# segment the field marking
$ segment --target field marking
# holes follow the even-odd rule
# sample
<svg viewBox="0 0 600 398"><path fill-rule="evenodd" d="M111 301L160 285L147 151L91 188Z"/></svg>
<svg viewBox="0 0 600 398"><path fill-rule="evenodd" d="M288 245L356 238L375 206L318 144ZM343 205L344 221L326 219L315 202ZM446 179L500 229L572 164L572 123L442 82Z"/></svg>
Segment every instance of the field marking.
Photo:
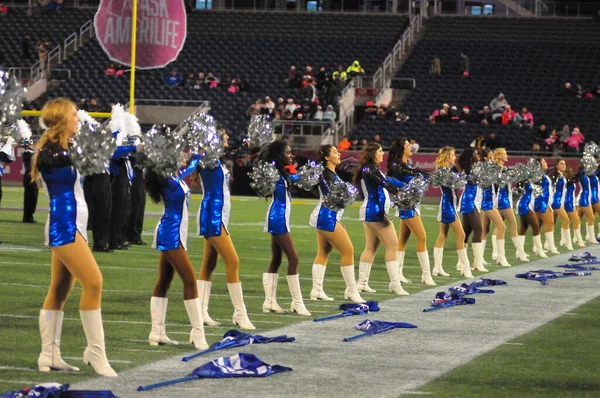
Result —
<svg viewBox="0 0 600 398"><path fill-rule="evenodd" d="M25 386L33 386L41 383L39 381L19 380L10 380L0 379L0 384L21 384Z"/></svg>
<svg viewBox="0 0 600 398"><path fill-rule="evenodd" d="M0 370L9 370L18 371L33 372L37 372L40 371L36 368L17 367L5 366L0 366Z"/></svg>
<svg viewBox="0 0 600 398"><path fill-rule="evenodd" d="M523 343L510 342L501 343L504 345L510 345L521 346L525 346L525 344Z"/></svg>
<svg viewBox="0 0 600 398"><path fill-rule="evenodd" d="M114 363L118 363L131 364L132 362L133 361L109 359L109 362ZM64 357L64 356L61 358L65 359L82 361L84 359L81 357Z"/></svg>
<svg viewBox="0 0 600 398"><path fill-rule="evenodd" d="M120 348L115 350L120 351L137 352L141 352L160 353L164 353L168 351L162 350L143 349L132 349ZM111 362L110 359L109 362Z"/></svg>

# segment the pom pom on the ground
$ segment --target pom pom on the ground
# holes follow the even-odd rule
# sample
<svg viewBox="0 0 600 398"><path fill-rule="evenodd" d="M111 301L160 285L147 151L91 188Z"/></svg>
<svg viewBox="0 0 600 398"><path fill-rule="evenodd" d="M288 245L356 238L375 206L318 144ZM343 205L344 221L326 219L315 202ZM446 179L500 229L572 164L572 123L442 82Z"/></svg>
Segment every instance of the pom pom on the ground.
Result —
<svg viewBox="0 0 600 398"><path fill-rule="evenodd" d="M144 151L145 155L136 159L141 162L143 167L151 167L158 174L165 177L176 175L182 165L183 157L182 155L185 147L184 139L180 135L172 133L169 127L163 125L159 126L155 125L144 135Z"/></svg>
<svg viewBox="0 0 600 398"><path fill-rule="evenodd" d="M248 127L248 133L247 142L249 142L252 147L256 147L261 148L269 144L274 141L273 134L274 133L272 124L269 118L265 115L259 115L257 116L253 116Z"/></svg>
<svg viewBox="0 0 600 398"><path fill-rule="evenodd" d="M275 189L276 183L281 177L274 164L261 161L259 161L247 175L253 180L250 184L251 188L256 192L258 196L265 199L271 197Z"/></svg>
<svg viewBox="0 0 600 398"><path fill-rule="evenodd" d="M587 176L589 176L593 175L597 172L598 168L598 164L594 156L588 153L589 154L586 154L582 157L581 162L583 169Z"/></svg>
<svg viewBox="0 0 600 398"><path fill-rule="evenodd" d="M424 193L425 193L428 187L428 180L422 175L418 175L411 180L397 195L390 195L390 200L393 206L394 206L400 210L410 210L415 208L420 202Z"/></svg>
<svg viewBox="0 0 600 398"><path fill-rule="evenodd" d="M322 164L312 161L299 168L297 173L300 179L297 183L298 186L303 189L309 191L313 187L318 184L321 178L324 168Z"/></svg>
<svg viewBox="0 0 600 398"><path fill-rule="evenodd" d="M357 188L351 184L338 179L336 179L329 188L329 192L323 199L323 205L329 209L336 212L344 209L353 203L358 193Z"/></svg>
<svg viewBox="0 0 600 398"><path fill-rule="evenodd" d="M73 137L73 143L69 151L72 161L78 171L84 176L102 173L105 171L109 161L117 147L116 143L111 131L84 123L81 128L79 133Z"/></svg>

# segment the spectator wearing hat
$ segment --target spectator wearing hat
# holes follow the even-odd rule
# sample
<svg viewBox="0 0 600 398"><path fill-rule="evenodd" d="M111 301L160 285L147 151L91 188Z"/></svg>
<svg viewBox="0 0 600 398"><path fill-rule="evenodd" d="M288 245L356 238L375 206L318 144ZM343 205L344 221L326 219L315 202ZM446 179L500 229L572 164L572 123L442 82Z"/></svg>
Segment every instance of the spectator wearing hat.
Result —
<svg viewBox="0 0 600 398"><path fill-rule="evenodd" d="M459 121L459 117L458 110L456 106L452 106L450 110L449 119L452 121Z"/></svg>
<svg viewBox="0 0 600 398"><path fill-rule="evenodd" d="M313 79L315 78L315 74L311 65L307 65L306 68L304 75L305 76L310 77L308 78Z"/></svg>
<svg viewBox="0 0 600 398"><path fill-rule="evenodd" d="M283 97L279 97L277 101L276 109L277 111L278 112L283 115L284 114L286 110L286 106L285 101Z"/></svg>
<svg viewBox="0 0 600 398"><path fill-rule="evenodd" d="M492 115L492 120L495 122L500 121L503 113L508 103L503 93L501 93L490 102L490 108Z"/></svg>
<svg viewBox="0 0 600 398"><path fill-rule="evenodd" d="M294 89L299 88L301 83L300 79L301 75L299 71L296 70L295 66L292 65L288 71L287 74L286 82L288 83L288 87Z"/></svg>
<svg viewBox="0 0 600 398"><path fill-rule="evenodd" d="M287 100L287 105L285 106L285 110L290 112L293 114L297 107L295 103L293 98L289 97Z"/></svg>
<svg viewBox="0 0 600 398"><path fill-rule="evenodd" d="M583 135L580 131L578 127L576 126L573 130L570 136L565 141L565 143L569 152L579 152L580 147L584 144L585 140L584 136Z"/></svg>
<svg viewBox="0 0 600 398"><path fill-rule="evenodd" d="M479 121L483 124L484 124L488 125L492 123L492 114L489 106L484 106L483 110L479 112L478 113L478 121Z"/></svg>
<svg viewBox="0 0 600 398"><path fill-rule="evenodd" d="M459 114L459 119L460 123L467 123L474 122L474 116L470 111L470 110L468 106L464 106L460 115Z"/></svg>
<svg viewBox="0 0 600 398"><path fill-rule="evenodd" d="M511 109L510 105L507 104L503 113L502 114L502 124L505 125L511 124L516 115L516 113Z"/></svg>
<svg viewBox="0 0 600 398"><path fill-rule="evenodd" d="M317 105L317 109L313 116L313 120L323 120L324 112L322 111L322 107L321 105Z"/></svg>
<svg viewBox="0 0 600 398"><path fill-rule="evenodd" d="M229 87L228 90L229 93L236 93L240 91L240 87L238 82L236 78L232 79Z"/></svg>
<svg viewBox="0 0 600 398"><path fill-rule="evenodd" d="M266 95L264 106L268 114L272 116L273 115L275 114L275 104L268 95L267 97Z"/></svg>
<svg viewBox="0 0 600 398"><path fill-rule="evenodd" d="M335 122L336 118L336 114L332 105L328 105L326 109L326 112L324 112L323 119L324 120L328 120L334 122Z"/></svg>
<svg viewBox="0 0 600 398"><path fill-rule="evenodd" d="M358 60L356 60L346 69L346 74L351 77L362 75L364 75L365 72Z"/></svg>

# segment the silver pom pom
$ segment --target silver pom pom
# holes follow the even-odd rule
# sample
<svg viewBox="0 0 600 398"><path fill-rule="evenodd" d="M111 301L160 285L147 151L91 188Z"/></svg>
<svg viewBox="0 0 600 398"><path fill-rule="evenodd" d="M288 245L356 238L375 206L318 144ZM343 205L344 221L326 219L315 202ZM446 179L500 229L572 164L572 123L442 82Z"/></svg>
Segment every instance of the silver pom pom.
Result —
<svg viewBox="0 0 600 398"><path fill-rule="evenodd" d="M182 137L177 134L172 134L169 127L163 125L161 126L154 125L144 136L144 150L145 156L136 157L137 161L144 167L152 167L157 174L166 177L174 176L179 170L182 165L182 155L185 147L185 143Z"/></svg>
<svg viewBox="0 0 600 398"><path fill-rule="evenodd" d="M10 74L0 69L0 125L10 125L16 122L21 116L23 99L26 91L21 84L16 78L14 74Z"/></svg>
<svg viewBox="0 0 600 398"><path fill-rule="evenodd" d="M305 165L299 168L298 173L297 173L300 178L296 185L305 190L309 191L313 187L319 183L322 174L324 170L322 164L312 161L310 161Z"/></svg>
<svg viewBox="0 0 600 398"><path fill-rule="evenodd" d="M411 180L397 195L391 195L390 200L391 204L401 210L410 210L415 208L420 202L424 193L425 193L428 187L428 183L427 178L422 175L418 175Z"/></svg>
<svg viewBox="0 0 600 398"><path fill-rule="evenodd" d="M516 183L518 182L527 181L529 180L529 172L527 166L523 163L517 163L512 169L512 174L513 178L512 181Z"/></svg>
<svg viewBox="0 0 600 398"><path fill-rule="evenodd" d="M589 176L593 175L597 172L598 168L598 164L594 156L588 153L583 156L581 160L581 163L583 167L584 172Z"/></svg>
<svg viewBox="0 0 600 398"><path fill-rule="evenodd" d="M542 186L537 184L532 184L532 193L533 197L537 197L542 196L544 192Z"/></svg>
<svg viewBox="0 0 600 398"><path fill-rule="evenodd" d="M539 162L534 159L529 159L529 160L526 165L529 173L529 180L532 182L539 182L544 176L544 171L541 166Z"/></svg>
<svg viewBox="0 0 600 398"><path fill-rule="evenodd" d="M588 154L594 156L596 156L600 154L600 147L594 142L587 142L584 147L584 148L583 152L584 156Z"/></svg>
<svg viewBox="0 0 600 398"><path fill-rule="evenodd" d="M484 162L479 162L473 166L469 179L483 189L487 189L498 181L499 176L500 172L500 167L494 163L489 161L482 161Z"/></svg>
<svg viewBox="0 0 600 398"><path fill-rule="evenodd" d="M458 173L454 172L449 168L443 167L438 169L430 175L430 181L432 186L437 187L449 187L455 189L461 189L465 187L466 181L466 176L464 172Z"/></svg>
<svg viewBox="0 0 600 398"><path fill-rule="evenodd" d="M117 147L116 142L111 132L106 129L100 127L96 127L85 122L81 127L80 131L73 138L69 153L73 163L78 171L84 176L102 173L106 170L107 165Z"/></svg>
<svg viewBox="0 0 600 398"><path fill-rule="evenodd" d="M512 196L514 204L515 203L517 203L520 198L524 195L525 191L524 187L522 184L518 184L512 191Z"/></svg>
<svg viewBox="0 0 600 398"><path fill-rule="evenodd" d="M336 212L344 209L353 203L358 193L358 189L353 185L338 179L336 179L329 188L329 193L323 198L323 205L329 209Z"/></svg>
<svg viewBox="0 0 600 398"><path fill-rule="evenodd" d="M281 177L274 164L260 161L253 167L253 171L247 174L253 180L250 184L251 188L256 192L259 197L267 199L272 196L277 182Z"/></svg>
<svg viewBox="0 0 600 398"><path fill-rule="evenodd" d="M507 186L512 182L514 181L515 175L515 170L507 167L505 167L501 169L501 170L498 177L498 183L497 181L498 186L502 187L503 188Z"/></svg>
<svg viewBox="0 0 600 398"><path fill-rule="evenodd" d="M248 136L246 140L248 142L254 147L262 148L263 147L270 144L274 140L273 135L273 127L271 122L269 118L265 115L260 115L256 116L253 116L248 127Z"/></svg>
<svg viewBox="0 0 600 398"><path fill-rule="evenodd" d="M191 150L196 153L201 147L204 154L200 162L200 167L212 169L217 167L219 160L223 153L224 145L224 135L222 131L217 128L213 117L204 113L200 113L192 116L185 121L187 128L184 134L184 138Z"/></svg>

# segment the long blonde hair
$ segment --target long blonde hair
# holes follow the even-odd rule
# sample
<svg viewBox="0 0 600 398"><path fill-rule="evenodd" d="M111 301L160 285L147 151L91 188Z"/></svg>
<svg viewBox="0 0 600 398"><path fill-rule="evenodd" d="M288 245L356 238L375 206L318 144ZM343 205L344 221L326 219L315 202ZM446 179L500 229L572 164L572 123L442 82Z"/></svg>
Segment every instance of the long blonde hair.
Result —
<svg viewBox="0 0 600 398"><path fill-rule="evenodd" d="M446 167L447 162L448 162L451 155L451 154L456 152L454 147L448 146L444 146L439 150L438 155L438 156L435 161L436 166L436 170L442 167Z"/></svg>
<svg viewBox="0 0 600 398"><path fill-rule="evenodd" d="M39 180L39 171L37 165L37 160L41 149L49 142L55 143L59 143L62 148L68 149L68 143L70 138L70 134L67 130L67 124L73 108L75 108L75 104L70 100L63 98L56 98L46 103L41 112L41 121L48 127L39 140L36 147L36 151L32 159L31 176L33 182Z"/></svg>
<svg viewBox="0 0 600 398"><path fill-rule="evenodd" d="M506 152L505 148L496 148L493 153L493 160L497 165L499 162L499 156L503 154L506 154Z"/></svg>

